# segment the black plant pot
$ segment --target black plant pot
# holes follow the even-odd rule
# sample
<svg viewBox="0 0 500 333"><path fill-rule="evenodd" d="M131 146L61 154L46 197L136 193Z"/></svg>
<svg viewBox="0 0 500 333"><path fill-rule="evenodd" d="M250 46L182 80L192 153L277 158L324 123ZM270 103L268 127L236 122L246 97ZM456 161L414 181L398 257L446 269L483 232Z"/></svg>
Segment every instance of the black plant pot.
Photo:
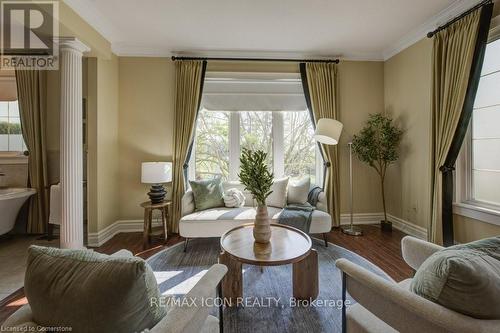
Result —
<svg viewBox="0 0 500 333"><path fill-rule="evenodd" d="M388 232L392 232L392 222L386 221L381 221L380 226L381 224L381 230L384 231Z"/></svg>

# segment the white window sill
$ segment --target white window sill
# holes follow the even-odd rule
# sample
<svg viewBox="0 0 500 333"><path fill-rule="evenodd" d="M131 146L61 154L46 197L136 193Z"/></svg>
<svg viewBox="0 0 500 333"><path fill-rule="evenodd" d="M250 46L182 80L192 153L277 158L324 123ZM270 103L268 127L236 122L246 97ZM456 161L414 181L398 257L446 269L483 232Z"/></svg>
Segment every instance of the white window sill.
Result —
<svg viewBox="0 0 500 333"><path fill-rule="evenodd" d="M480 206L474 203L469 203L464 202L460 203L453 203L453 214L459 215L478 220L484 222L500 226L500 210L497 209Z"/></svg>
<svg viewBox="0 0 500 333"><path fill-rule="evenodd" d="M3 164L27 164L28 162L28 157L18 152L0 152L0 165Z"/></svg>

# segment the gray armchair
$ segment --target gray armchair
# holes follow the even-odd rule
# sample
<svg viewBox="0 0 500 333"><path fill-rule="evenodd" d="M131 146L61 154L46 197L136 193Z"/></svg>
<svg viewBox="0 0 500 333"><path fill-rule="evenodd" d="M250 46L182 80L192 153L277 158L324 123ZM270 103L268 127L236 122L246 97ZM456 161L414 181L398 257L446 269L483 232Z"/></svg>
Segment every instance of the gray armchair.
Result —
<svg viewBox="0 0 500 333"><path fill-rule="evenodd" d="M452 332L456 333L481 332L487 333L500 332L500 320L485 320L477 319L461 314L430 301L413 293L409 289L411 278L398 283L387 280L345 259L338 259L335 264L342 271L343 293L348 292L358 303L348 308L343 307L343 332L355 333L362 332L378 332L382 333L395 332L420 332L433 333ZM404 260L416 271L431 254L443 248L413 237L407 236L402 239L402 252Z"/></svg>
<svg viewBox="0 0 500 333"><path fill-rule="evenodd" d="M227 267L220 264L214 264L190 291L184 297L195 302L195 304L188 302L178 302L178 306L173 306L161 320L152 328L143 332L162 333L215 333L221 332L222 324L219 319L209 314L211 308L207 304L202 301L215 296L221 281L227 271ZM20 327L26 328L25 332L31 330L37 331L38 324L34 322L29 304L26 304L7 319L2 326L7 328ZM111 256L132 256L131 252L122 249Z"/></svg>

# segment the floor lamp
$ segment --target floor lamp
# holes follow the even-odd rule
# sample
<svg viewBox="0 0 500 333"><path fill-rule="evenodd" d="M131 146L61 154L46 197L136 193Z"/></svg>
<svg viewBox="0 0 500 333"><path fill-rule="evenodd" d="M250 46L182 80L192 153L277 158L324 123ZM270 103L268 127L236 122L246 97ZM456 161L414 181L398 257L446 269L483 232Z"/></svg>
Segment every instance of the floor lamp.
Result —
<svg viewBox="0 0 500 333"><path fill-rule="evenodd" d="M322 118L318 120L315 133L315 140L326 145L337 145L343 128L343 124L336 120L327 118ZM349 152L349 181L350 191L349 195L350 205L350 225L341 227L342 232L349 235L357 236L362 235L362 231L360 228L353 225L353 189L352 154L352 142L348 142ZM330 167L327 162L324 169L324 175L323 179L325 182L326 176L326 167Z"/></svg>

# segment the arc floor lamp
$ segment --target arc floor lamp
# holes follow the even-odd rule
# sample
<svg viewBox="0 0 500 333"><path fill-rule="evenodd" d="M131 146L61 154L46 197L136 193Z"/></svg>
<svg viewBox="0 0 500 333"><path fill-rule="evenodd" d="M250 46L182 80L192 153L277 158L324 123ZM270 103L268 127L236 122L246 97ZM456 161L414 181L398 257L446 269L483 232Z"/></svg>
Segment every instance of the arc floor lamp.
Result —
<svg viewBox="0 0 500 333"><path fill-rule="evenodd" d="M322 118L318 120L315 133L315 140L326 145L337 145L339 141L343 128L343 124L337 120L326 118ZM352 142L348 142L349 152L349 186L350 190L349 194L350 212L350 225L341 227L342 232L349 235L358 236L362 235L362 231L360 228L353 225L353 180L352 157ZM326 180L326 168L330 166L328 161L324 169L324 175L323 180Z"/></svg>

